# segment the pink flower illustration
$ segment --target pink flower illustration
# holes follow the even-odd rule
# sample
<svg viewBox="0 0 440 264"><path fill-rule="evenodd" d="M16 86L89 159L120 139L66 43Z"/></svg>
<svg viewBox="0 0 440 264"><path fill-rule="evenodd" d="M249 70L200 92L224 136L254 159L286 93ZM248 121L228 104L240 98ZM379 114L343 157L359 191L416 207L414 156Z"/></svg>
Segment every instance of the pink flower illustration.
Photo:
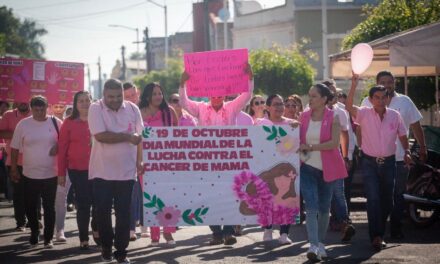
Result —
<svg viewBox="0 0 440 264"><path fill-rule="evenodd" d="M289 135L287 135L283 137L282 136L279 142L276 146L276 148L277 152L281 154L283 156L287 156L297 151L299 145L293 137Z"/></svg>
<svg viewBox="0 0 440 264"><path fill-rule="evenodd" d="M172 207L164 207L162 210L157 213L156 218L161 226L166 227L172 227L177 225L181 216L181 211Z"/></svg>

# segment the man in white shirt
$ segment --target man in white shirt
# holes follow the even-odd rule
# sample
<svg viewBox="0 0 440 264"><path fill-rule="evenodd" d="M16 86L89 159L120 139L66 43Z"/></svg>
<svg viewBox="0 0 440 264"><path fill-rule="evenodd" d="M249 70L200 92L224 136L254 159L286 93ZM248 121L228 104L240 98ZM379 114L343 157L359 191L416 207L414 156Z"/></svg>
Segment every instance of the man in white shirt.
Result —
<svg viewBox="0 0 440 264"><path fill-rule="evenodd" d="M422 116L413 102L408 96L400 94L395 91L395 79L391 72L387 71L380 71L376 77L376 82L378 85L382 85L386 88L389 99L388 107L399 112L407 129L407 137L409 134L409 128L411 128L415 138L420 146L419 158L423 163L427 157L427 151L425 141L424 133L420 123ZM405 165L403 159L405 152L400 142L396 142L397 146L396 153L396 159L397 173L395 181L394 194L394 206L391 215L391 238L396 239L403 239L403 234L401 228L401 221L405 204L403 194L406 190L406 184L409 173L409 169ZM362 102L362 106L372 106L367 96Z"/></svg>

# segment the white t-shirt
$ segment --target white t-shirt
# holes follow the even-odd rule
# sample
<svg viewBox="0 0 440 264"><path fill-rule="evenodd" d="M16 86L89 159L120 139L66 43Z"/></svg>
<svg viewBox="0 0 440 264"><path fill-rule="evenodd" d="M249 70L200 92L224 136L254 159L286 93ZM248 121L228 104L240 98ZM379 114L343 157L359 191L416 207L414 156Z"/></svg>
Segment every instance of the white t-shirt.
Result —
<svg viewBox="0 0 440 264"><path fill-rule="evenodd" d="M15 129L11 143L11 148L17 149L23 153L23 175L29 178L36 179L46 179L56 177L57 173L57 156L49 156L49 151L58 142L58 135L52 120L49 116L45 121L37 121L31 116L20 121ZM56 118L59 129L62 122Z"/></svg>
<svg viewBox="0 0 440 264"><path fill-rule="evenodd" d="M395 96L392 99L388 107L395 110L399 112L402 118L404 123L407 130L407 137L409 134L409 129L410 125L419 121L423 118L421 114L415 105L409 97L395 92ZM396 152L396 161L403 161L405 153L403 148L399 139L397 139L396 142L397 147ZM367 106L372 107L371 101L370 103L369 98L370 97L366 97L362 102L362 106Z"/></svg>
<svg viewBox="0 0 440 264"><path fill-rule="evenodd" d="M353 158L353 153L355 148L356 142L356 137L352 128L352 126L349 118L349 114L347 110L345 109L345 105L339 102L338 101L336 105L340 108L343 109L347 116L348 120L348 131L349 141L348 152L348 156L349 160L352 160Z"/></svg>

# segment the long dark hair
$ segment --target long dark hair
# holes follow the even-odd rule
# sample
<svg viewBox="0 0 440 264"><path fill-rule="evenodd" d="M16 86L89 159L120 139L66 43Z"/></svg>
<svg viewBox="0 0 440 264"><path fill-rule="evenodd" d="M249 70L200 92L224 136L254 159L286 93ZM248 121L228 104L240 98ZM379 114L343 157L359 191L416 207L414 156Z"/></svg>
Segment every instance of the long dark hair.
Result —
<svg viewBox="0 0 440 264"><path fill-rule="evenodd" d="M165 95L163 90L159 83L155 82L146 85L140 97L139 106L140 109L149 107L152 97L153 91L155 87L159 87L162 93L163 97L163 99L160 105L159 104L159 109L162 113L162 120L164 125L167 126L171 126L171 111L169 106L165 99Z"/></svg>
<svg viewBox="0 0 440 264"><path fill-rule="evenodd" d="M249 115L253 117L254 117L255 113L255 112L252 108L254 104L254 101L258 98L263 96L259 95L254 95L250 101L249 108Z"/></svg>
<svg viewBox="0 0 440 264"><path fill-rule="evenodd" d="M72 120L73 120L77 119L80 115L77 104L79 96L84 94L88 95L90 100L92 100L90 93L87 91L79 91L74 94L73 104L72 113L68 118Z"/></svg>
<svg viewBox="0 0 440 264"><path fill-rule="evenodd" d="M282 96L278 94L273 94L269 96L268 97L266 101L266 106L271 106L272 104L273 99L277 97L280 98L281 98L281 99L284 103L284 100ZM270 119L270 113L271 112L267 111L267 114Z"/></svg>

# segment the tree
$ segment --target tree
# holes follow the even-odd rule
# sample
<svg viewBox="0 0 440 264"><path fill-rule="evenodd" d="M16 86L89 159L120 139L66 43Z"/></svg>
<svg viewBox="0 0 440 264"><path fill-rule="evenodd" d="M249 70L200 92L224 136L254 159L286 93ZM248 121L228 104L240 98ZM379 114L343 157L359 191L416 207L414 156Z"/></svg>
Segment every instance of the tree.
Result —
<svg viewBox="0 0 440 264"><path fill-rule="evenodd" d="M180 53L178 56L174 57L168 59L168 68L164 70L157 71L153 71L143 76L136 78L133 83L142 90L149 83L154 82L158 82L163 89L166 97L173 93L177 93L179 87L181 75L184 70L183 63L182 55Z"/></svg>
<svg viewBox="0 0 440 264"><path fill-rule="evenodd" d="M419 26L435 22L440 20L440 0L383 0L380 4L375 7L369 6L364 7L364 14L367 18L353 29L342 41L342 50L347 50L359 43L365 42L369 42L387 35L402 31ZM408 80L408 94L419 109L427 109L435 103L435 82L434 78L428 77L410 77ZM403 78L396 78L396 90L403 93L403 87L404 83Z"/></svg>
<svg viewBox="0 0 440 264"><path fill-rule="evenodd" d="M39 28L34 21L26 19L23 22L13 15L12 9L8 9L5 5L0 8L0 52L14 54L21 57L38 59L42 59L45 51L43 45L39 40L39 38L48 32L43 28Z"/></svg>
<svg viewBox="0 0 440 264"><path fill-rule="evenodd" d="M316 55L308 51L302 51L303 44L297 44L287 48L283 48L275 45L270 49L262 49L251 51L249 60L253 70L255 82L255 93L263 93L268 95L277 93L285 97L294 93L303 95L307 93L313 82L315 71L308 61L308 57L312 58Z"/></svg>
<svg viewBox="0 0 440 264"><path fill-rule="evenodd" d="M435 22L440 20L440 0L383 0L380 4L374 7L366 5L362 11L367 18L356 26L342 41L342 50L347 50L362 42L368 42L390 34L406 30L418 26Z"/></svg>

